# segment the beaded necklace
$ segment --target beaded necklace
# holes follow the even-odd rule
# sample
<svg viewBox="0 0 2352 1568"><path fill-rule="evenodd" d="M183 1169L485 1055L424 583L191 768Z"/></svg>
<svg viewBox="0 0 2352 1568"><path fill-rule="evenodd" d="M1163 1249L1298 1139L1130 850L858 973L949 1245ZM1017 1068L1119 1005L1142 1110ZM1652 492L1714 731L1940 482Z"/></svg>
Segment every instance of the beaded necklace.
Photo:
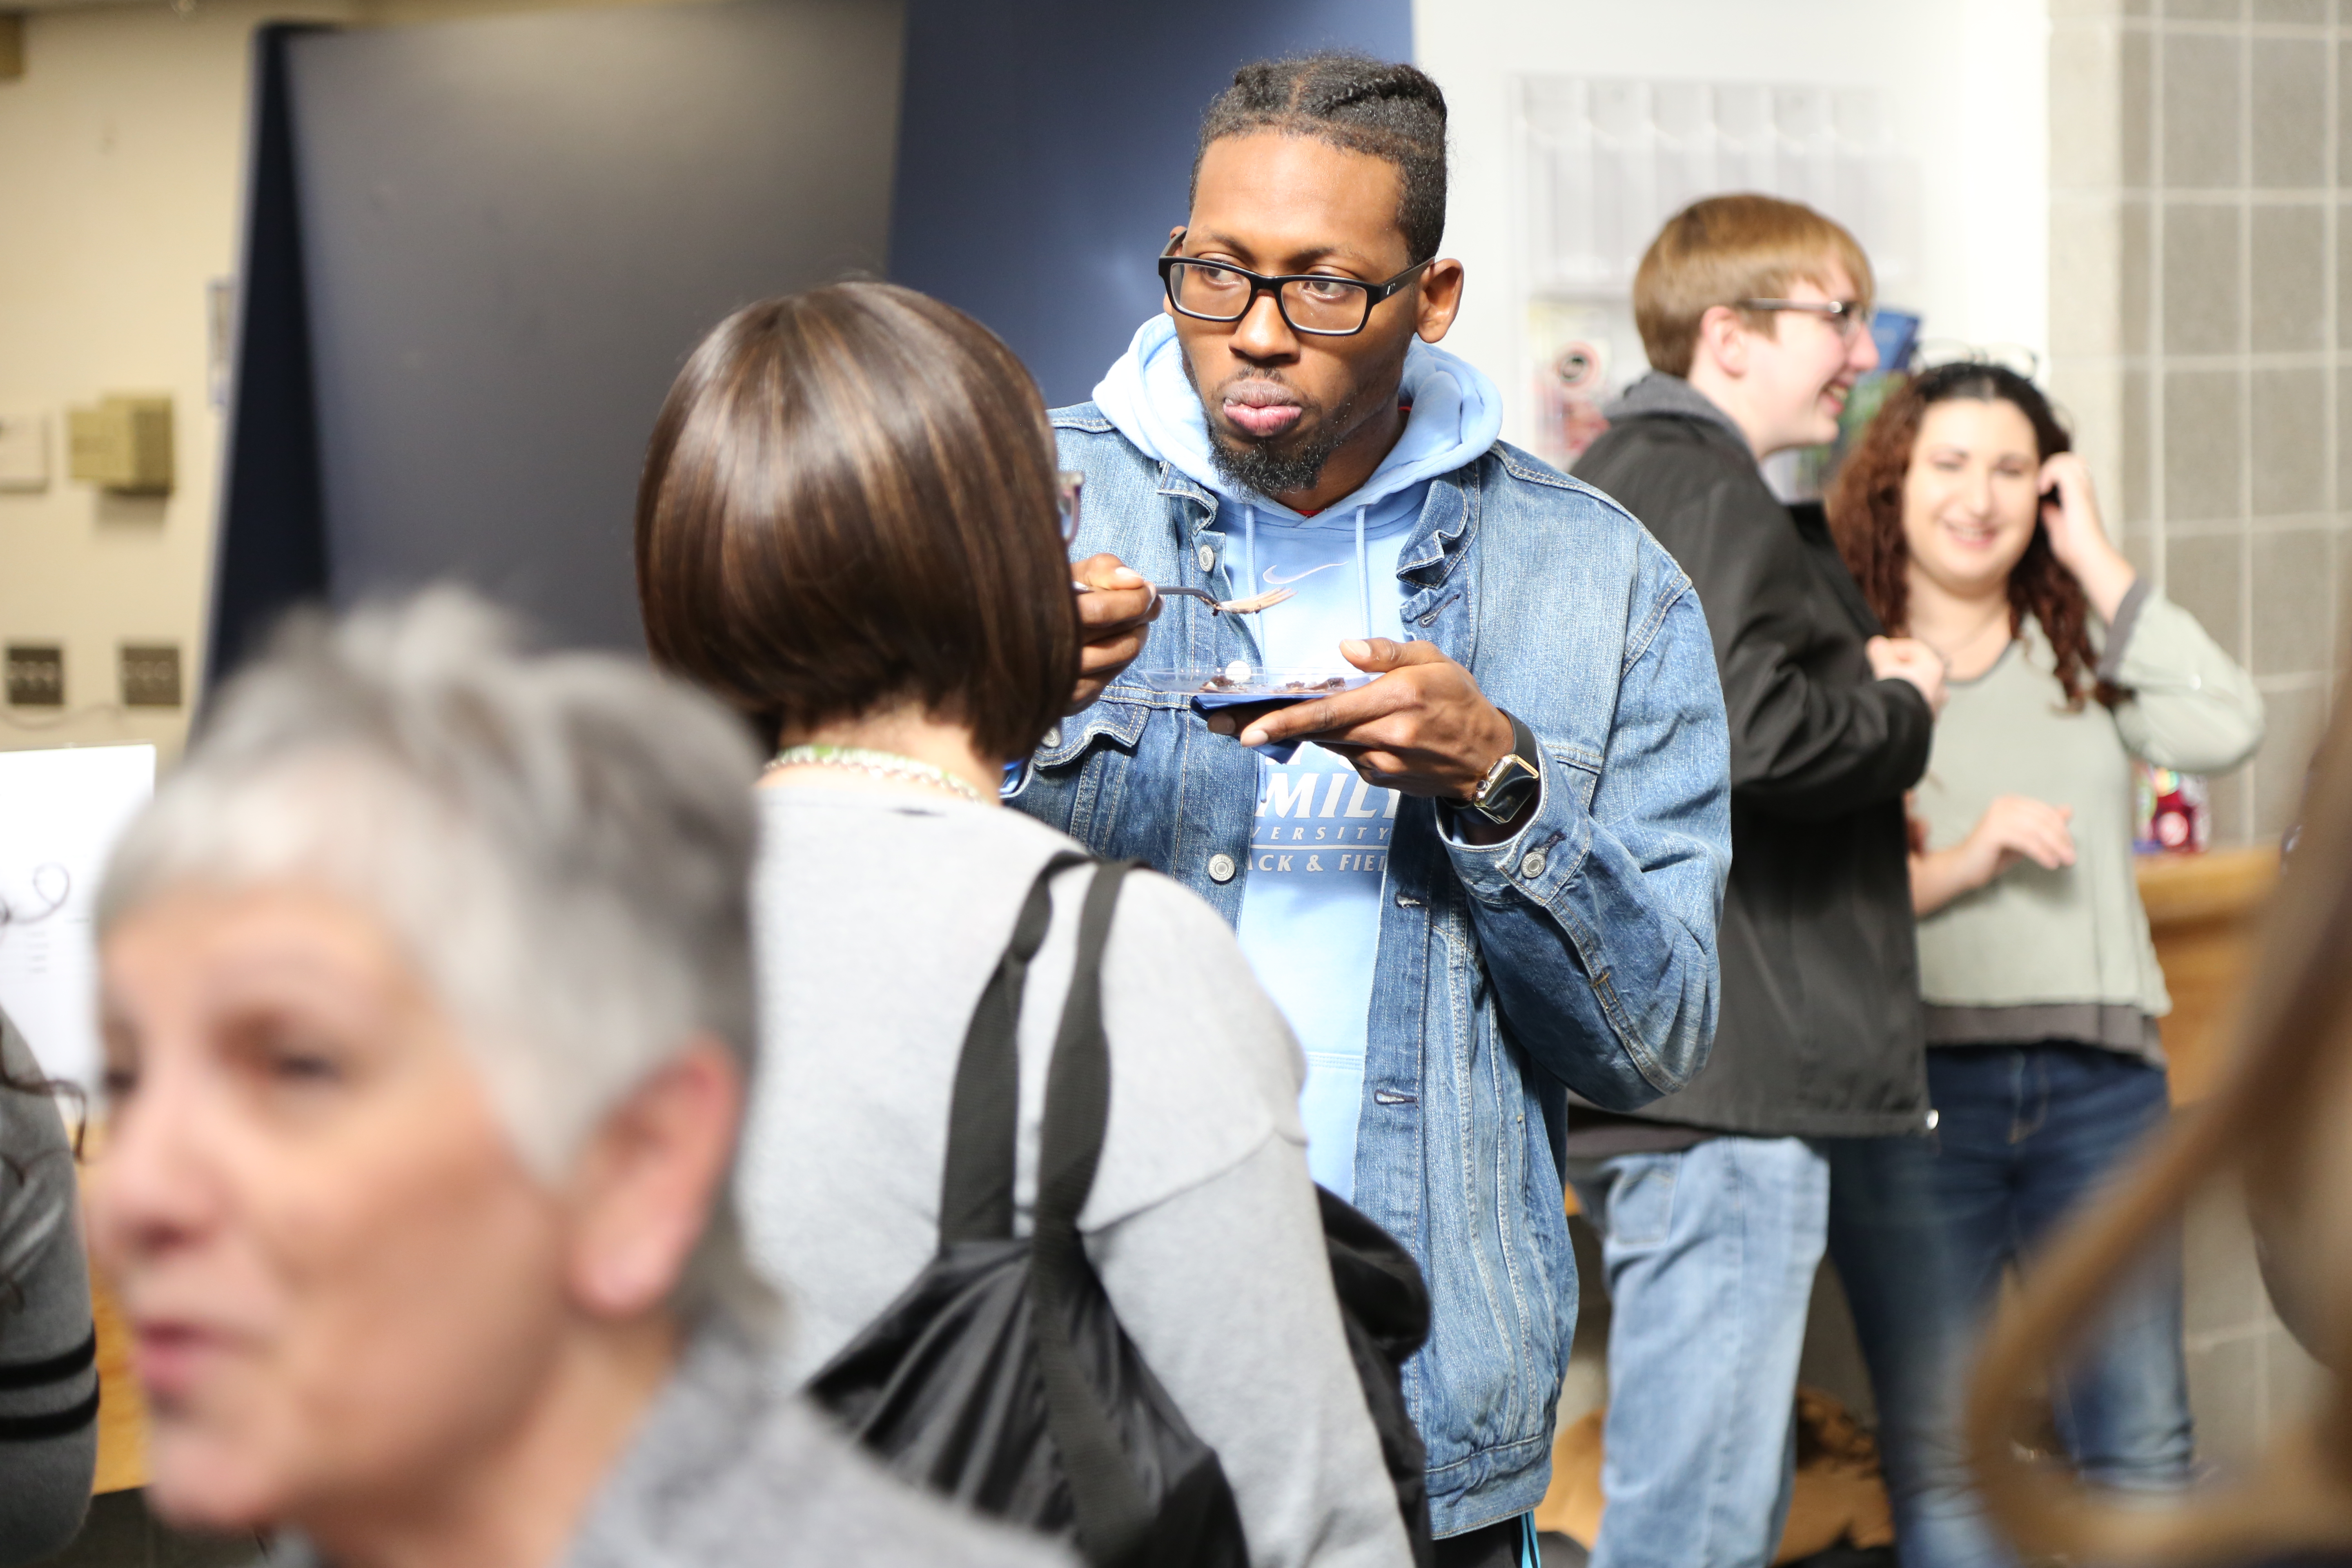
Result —
<svg viewBox="0 0 2352 1568"><path fill-rule="evenodd" d="M782 750L766 764L761 776L793 766L827 766L858 771L877 778L920 784L950 792L973 804L986 804L981 794L966 782L932 764L898 754L873 749L817 744L799 744Z"/></svg>

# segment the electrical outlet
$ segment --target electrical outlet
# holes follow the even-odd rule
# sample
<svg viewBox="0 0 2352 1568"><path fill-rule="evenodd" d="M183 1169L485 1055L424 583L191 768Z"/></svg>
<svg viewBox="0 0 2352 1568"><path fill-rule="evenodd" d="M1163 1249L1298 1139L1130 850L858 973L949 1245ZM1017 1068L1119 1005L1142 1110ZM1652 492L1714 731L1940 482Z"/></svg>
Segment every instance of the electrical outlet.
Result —
<svg viewBox="0 0 2352 1568"><path fill-rule="evenodd" d="M5 649L5 694L9 705L22 707L62 707L66 700L62 648L55 645L8 645Z"/></svg>
<svg viewBox="0 0 2352 1568"><path fill-rule="evenodd" d="M127 707L178 708L182 701L180 649L176 644L123 644L120 649L120 681L122 704Z"/></svg>

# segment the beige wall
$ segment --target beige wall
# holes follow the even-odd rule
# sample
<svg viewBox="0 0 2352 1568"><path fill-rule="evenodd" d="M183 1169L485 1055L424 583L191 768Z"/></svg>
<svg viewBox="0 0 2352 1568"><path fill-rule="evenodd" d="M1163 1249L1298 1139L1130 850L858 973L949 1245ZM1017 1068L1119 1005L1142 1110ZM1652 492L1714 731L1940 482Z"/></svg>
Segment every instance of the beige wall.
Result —
<svg viewBox="0 0 2352 1568"><path fill-rule="evenodd" d="M2048 326L2043 142L2049 0L1414 0L1415 58L1447 92L1453 144L1452 205L1444 246L1470 272L1463 312L1446 344L1503 385L1508 440L1531 438L1528 391L1517 374L1526 304L1512 84L1521 76L1807 84L1876 89L1887 107L1896 149L1919 171L1918 267L1887 299L1924 312L1928 335L2044 349Z"/></svg>
<svg viewBox="0 0 2352 1568"><path fill-rule="evenodd" d="M2053 0L2051 68L2053 392L2070 407L2126 553L2252 672L2268 706L2269 737L2252 765L2215 783L2215 836L2231 844L2274 837L2293 819L2309 757L2339 681L2352 488L2352 240L2338 205L2352 196L2352 117L2343 106L2347 41L2329 0ZM2253 1463L2271 1430L2322 1387L2321 1374L2280 1326L2263 1288L2240 1198L2224 1190L2200 1195L2186 1223L2186 1350L2201 1457L2228 1469Z"/></svg>
<svg viewBox="0 0 2352 1568"><path fill-rule="evenodd" d="M2215 784L2216 837L2235 844L2274 837L2290 823L2340 667L2347 518L2352 514L2352 402L2342 384L2352 329L2337 294L2352 289L2352 243L2338 205L2352 195L2340 48L2352 31L2337 25L2326 0L2061 0L2053 7L2052 118L2053 391L2075 411L2128 555L2253 672L2269 710L2269 738L2252 765Z"/></svg>
<svg viewBox="0 0 2352 1568"><path fill-rule="evenodd" d="M51 484L40 494L0 492L0 639L60 642L66 649L67 710L0 710L0 748L149 740L176 752L185 712L118 707L117 645L126 640L180 643L187 685L197 676L216 499L222 414L207 402L206 285L234 269L251 30L259 17L335 14L332 4L261 6L235 0L202 5L184 20L163 5L36 12L26 20L26 73L0 86L0 411L41 410L49 416ZM110 391L167 391L174 401L176 489L163 500L114 499L64 477L64 410Z"/></svg>
<svg viewBox="0 0 2352 1568"><path fill-rule="evenodd" d="M207 285L231 277L237 255L252 32L261 20L338 19L364 24L425 20L552 6L560 0L199 0L185 18L163 4L36 10L26 20L26 73L0 82L0 413L39 411L48 415L51 480L45 493L0 492L0 641L58 642L66 648L67 709L0 709L0 749L150 740L176 755L186 711L120 708L116 650L121 642L178 642L191 695L199 678L219 487L223 413L207 402ZM65 477L64 411L110 392L169 392L174 403L176 489L163 500L114 499Z"/></svg>

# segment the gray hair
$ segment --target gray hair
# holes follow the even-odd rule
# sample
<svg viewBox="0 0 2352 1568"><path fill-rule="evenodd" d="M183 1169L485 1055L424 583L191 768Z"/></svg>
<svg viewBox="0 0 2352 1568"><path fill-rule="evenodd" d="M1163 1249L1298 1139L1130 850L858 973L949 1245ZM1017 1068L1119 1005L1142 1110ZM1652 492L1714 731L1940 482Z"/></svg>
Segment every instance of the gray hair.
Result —
<svg viewBox="0 0 2352 1568"><path fill-rule="evenodd" d="M342 617L299 616L221 693L186 758L117 844L97 905L99 933L173 888L301 881L347 896L382 920L459 1025L515 1147L542 1179L561 1172L606 1112L698 1034L725 1042L750 1077L757 1058L748 886L756 849L755 750L743 723L698 692L625 658L599 653L523 654L512 622L467 590L444 587ZM712 1295L751 1306L729 1180L682 1298Z"/></svg>

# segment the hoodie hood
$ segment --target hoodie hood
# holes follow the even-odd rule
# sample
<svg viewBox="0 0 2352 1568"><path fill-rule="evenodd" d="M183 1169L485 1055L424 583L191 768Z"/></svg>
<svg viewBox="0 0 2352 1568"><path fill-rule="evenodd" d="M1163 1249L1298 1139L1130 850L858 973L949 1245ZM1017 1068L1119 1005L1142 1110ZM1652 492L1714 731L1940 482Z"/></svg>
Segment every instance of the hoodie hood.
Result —
<svg viewBox="0 0 2352 1568"><path fill-rule="evenodd" d="M1416 339L1408 347L1400 395L1411 407L1404 434L1363 486L1317 514L1319 519L1350 516L1360 508L1381 509L1381 503L1469 463L1490 448L1499 436L1503 414L1498 390L1482 373L1450 353ZM1226 500L1249 504L1271 518L1286 521L1309 521L1277 502L1237 487L1219 473L1211 457L1211 439L1201 398L1185 372L1172 319L1157 313L1139 328L1129 348L1094 390L1093 400L1113 425L1146 456L1162 460Z"/></svg>
<svg viewBox="0 0 2352 1568"><path fill-rule="evenodd" d="M1628 385L1621 395L1601 410L1603 418L1612 423L1632 417L1661 415L1685 417L1714 423L1731 433L1746 449L1748 437L1723 409L1681 377L1653 370Z"/></svg>

